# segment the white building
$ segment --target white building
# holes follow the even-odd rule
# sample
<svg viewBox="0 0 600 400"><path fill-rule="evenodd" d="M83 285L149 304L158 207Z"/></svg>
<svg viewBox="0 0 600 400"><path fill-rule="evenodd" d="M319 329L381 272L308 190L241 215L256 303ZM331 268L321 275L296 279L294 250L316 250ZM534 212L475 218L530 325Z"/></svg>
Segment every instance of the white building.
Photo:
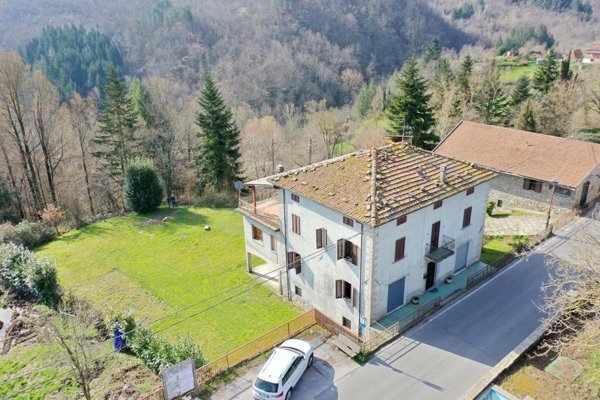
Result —
<svg viewBox="0 0 600 400"><path fill-rule="evenodd" d="M282 293L316 308L356 334L362 334L359 328L361 320L366 328L418 295L442 282L447 277L478 261L480 256L489 183L495 173L400 143L396 143L376 149L361 151L247 183L251 195L240 198L240 210L243 214L248 268L252 269L251 259L253 254L271 263L274 276L278 276Z"/></svg>

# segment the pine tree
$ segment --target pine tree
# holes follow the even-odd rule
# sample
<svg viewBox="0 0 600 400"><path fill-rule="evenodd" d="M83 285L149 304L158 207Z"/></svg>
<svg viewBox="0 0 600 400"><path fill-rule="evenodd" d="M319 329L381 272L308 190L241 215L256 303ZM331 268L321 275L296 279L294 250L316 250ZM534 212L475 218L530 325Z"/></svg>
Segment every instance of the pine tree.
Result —
<svg viewBox="0 0 600 400"><path fill-rule="evenodd" d="M363 118L367 115L371 108L372 103L375 96L376 90L375 83L371 82L367 84L363 83L356 97L354 106L357 114L359 118Z"/></svg>
<svg viewBox="0 0 600 400"><path fill-rule="evenodd" d="M471 90L470 81L473 65L473 61L470 55L466 55L466 56L461 64L461 66L456 78L457 85L461 92L468 96Z"/></svg>
<svg viewBox="0 0 600 400"><path fill-rule="evenodd" d="M483 70L480 78L473 95L473 106L480 114L482 119L486 124L503 125L507 122L507 117L509 113L509 99L504 95L503 86L500 81L500 72L496 62L494 58Z"/></svg>
<svg viewBox="0 0 600 400"><path fill-rule="evenodd" d="M567 81L571 79L572 77L572 71L570 70L571 56L571 52L569 51L567 58L561 60L560 71L560 77L561 81Z"/></svg>
<svg viewBox="0 0 600 400"><path fill-rule="evenodd" d="M560 73L558 64L556 58L556 54L552 48L548 54L535 71L533 81L533 86L539 93L543 94L548 93L559 76Z"/></svg>
<svg viewBox="0 0 600 400"><path fill-rule="evenodd" d="M528 78L525 74L519 78L513 91L511 97L511 102L514 107L518 106L525 101L530 97L529 85L530 83Z"/></svg>
<svg viewBox="0 0 600 400"><path fill-rule="evenodd" d="M141 81L140 79L136 78L131 83L129 89L128 96L134 110L138 115L146 124L148 127L152 127L155 123L155 119L152 110L152 99L150 93Z"/></svg>
<svg viewBox="0 0 600 400"><path fill-rule="evenodd" d="M515 123L515 128L518 129L532 132L536 132L536 128L537 128L534 114L532 105L528 99L525 103Z"/></svg>
<svg viewBox="0 0 600 400"><path fill-rule="evenodd" d="M107 74L107 83L104 89L106 98L100 102L99 121L99 129L93 141L101 148L93 154L102 160L108 174L120 185L123 181L123 177L127 163L135 154L136 140L135 136L137 115L132 106L127 94L127 89L117 71L114 67L110 67Z"/></svg>
<svg viewBox="0 0 600 400"><path fill-rule="evenodd" d="M424 51L423 56L423 61L425 64L431 61L435 61L439 59L441 55L442 50L440 46L439 42L437 38L432 38L427 44Z"/></svg>
<svg viewBox="0 0 600 400"><path fill-rule="evenodd" d="M222 97L211 77L206 76L204 86L200 99L198 100L201 110L197 115L195 123L200 129L198 135L200 142L198 161L198 191L202 192L207 186L217 191L231 190L240 170L240 152L239 148L240 136L239 128L235 124L231 110L226 106Z"/></svg>
<svg viewBox="0 0 600 400"><path fill-rule="evenodd" d="M410 57L395 84L399 92L391 97L389 106L386 111L389 121L388 132L393 135L400 135L407 133L412 135L412 142L416 146L428 149L432 149L438 139L431 131L435 123L432 109L430 103L431 95L428 91L427 81L421 76L415 60Z"/></svg>

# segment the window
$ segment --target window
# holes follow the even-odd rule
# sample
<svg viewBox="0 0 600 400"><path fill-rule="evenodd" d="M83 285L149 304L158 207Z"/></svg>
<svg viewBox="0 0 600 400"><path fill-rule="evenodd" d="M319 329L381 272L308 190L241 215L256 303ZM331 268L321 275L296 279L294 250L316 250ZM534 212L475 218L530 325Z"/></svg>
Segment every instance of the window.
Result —
<svg viewBox="0 0 600 400"><path fill-rule="evenodd" d="M569 189L557 186L556 186L555 190L555 194L562 196L569 197L571 197L572 191Z"/></svg>
<svg viewBox="0 0 600 400"><path fill-rule="evenodd" d="M292 193L291 195L291 199L296 202L300 202L300 197L296 194Z"/></svg>
<svg viewBox="0 0 600 400"><path fill-rule="evenodd" d="M300 235L301 233L300 223L301 223L300 217L294 214L292 214L292 231L297 234Z"/></svg>
<svg viewBox="0 0 600 400"><path fill-rule="evenodd" d="M292 269L293 267L298 275L301 271L301 257L298 253L292 252L288 252L287 255L287 261L288 269Z"/></svg>
<svg viewBox="0 0 600 400"><path fill-rule="evenodd" d="M404 224L407 220L407 216L405 215L403 215L398 218L397 217L396 224L399 225Z"/></svg>
<svg viewBox="0 0 600 400"><path fill-rule="evenodd" d="M344 216L343 219L343 223L347 225L352 227L354 224L354 220L350 218Z"/></svg>
<svg viewBox="0 0 600 400"><path fill-rule="evenodd" d="M316 247L317 249L326 248L327 246L327 233L326 229L322 228L320 228L316 230Z"/></svg>
<svg viewBox="0 0 600 400"><path fill-rule="evenodd" d="M463 223L462 227L464 228L470 226L471 222L472 207L469 207L465 209L463 215Z"/></svg>
<svg viewBox="0 0 600 400"><path fill-rule="evenodd" d="M282 385L285 385L289 378L293 375L301 361L302 361L302 357L297 357L292 363L289 368L287 372L284 375L282 379Z"/></svg>
<svg viewBox="0 0 600 400"><path fill-rule="evenodd" d="M476 188L472 187L468 189L467 188L466 195L468 196L474 193L474 189Z"/></svg>
<svg viewBox="0 0 600 400"><path fill-rule="evenodd" d="M503 201L500 199L498 199L497 202L497 207L502 207L503 205Z"/></svg>
<svg viewBox="0 0 600 400"><path fill-rule="evenodd" d="M358 246L349 241L345 239L339 239L337 242L337 259L346 259L353 263L351 264L357 265L358 251Z"/></svg>
<svg viewBox="0 0 600 400"><path fill-rule="evenodd" d="M348 318L344 317L342 319L342 323L343 327L348 328L346 329L351 329L351 322Z"/></svg>
<svg viewBox="0 0 600 400"><path fill-rule="evenodd" d="M270 237L270 245L271 251L275 252L276 250L276 241L274 236L272 234Z"/></svg>
<svg viewBox="0 0 600 400"><path fill-rule="evenodd" d="M302 288L301 288L297 286L295 286L295 294L300 297L302 297Z"/></svg>
<svg viewBox="0 0 600 400"><path fill-rule="evenodd" d="M263 231L259 228L255 227L257 226L252 225L252 238L260 242L263 242Z"/></svg>
<svg viewBox="0 0 600 400"><path fill-rule="evenodd" d="M343 280L336 280L336 299L340 299L340 298L344 299L348 301L354 305L354 296L353 289L351 284Z"/></svg>
<svg viewBox="0 0 600 400"><path fill-rule="evenodd" d="M527 190L531 190L536 192L539 193L541 192L543 183L540 181L533 180L531 179L525 178L524 181L523 189Z"/></svg>
<svg viewBox="0 0 600 400"><path fill-rule="evenodd" d="M405 256L405 239L403 236L403 238L396 240L395 247L395 252L394 261L398 261L404 258Z"/></svg>
<svg viewBox="0 0 600 400"><path fill-rule="evenodd" d="M442 207L443 201L441 200L439 200L435 202L433 206L434 209L438 209L438 208Z"/></svg>

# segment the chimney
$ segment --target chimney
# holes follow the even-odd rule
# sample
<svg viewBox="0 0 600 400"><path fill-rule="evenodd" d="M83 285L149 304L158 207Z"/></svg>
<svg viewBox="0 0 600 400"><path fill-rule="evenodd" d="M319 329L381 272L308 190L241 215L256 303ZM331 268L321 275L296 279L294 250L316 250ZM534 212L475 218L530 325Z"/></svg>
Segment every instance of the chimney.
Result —
<svg viewBox="0 0 600 400"><path fill-rule="evenodd" d="M277 173L283 173L284 171L284 166L280 164L276 166L275 171Z"/></svg>
<svg viewBox="0 0 600 400"><path fill-rule="evenodd" d="M447 168L447 164L446 166L445 164L440 166L440 183L446 183L446 178Z"/></svg>

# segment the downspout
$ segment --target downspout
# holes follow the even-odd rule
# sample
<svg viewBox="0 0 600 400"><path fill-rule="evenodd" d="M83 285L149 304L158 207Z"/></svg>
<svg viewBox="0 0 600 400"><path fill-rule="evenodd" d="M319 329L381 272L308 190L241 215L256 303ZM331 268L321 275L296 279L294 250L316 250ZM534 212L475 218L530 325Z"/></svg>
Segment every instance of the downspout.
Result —
<svg viewBox="0 0 600 400"><path fill-rule="evenodd" d="M282 188L283 204L283 213L284 231L283 235L284 241L284 248L285 252L284 261L286 277L287 285L287 296L289 301L292 301L291 295L289 270L288 261L288 243L287 236L288 238L287 221L287 213L286 194L285 189Z"/></svg>
<svg viewBox="0 0 600 400"><path fill-rule="evenodd" d="M364 284L363 280L364 272L364 260L366 257L366 251L364 237L363 233L364 229L364 225L365 224L361 223L360 237L361 243L361 251L362 253L360 261L359 272L359 276L360 288L358 310L359 308L359 319L358 323L359 331L359 337L362 337L362 332L361 321L363 314L362 308L363 304L362 300L364 293Z"/></svg>

